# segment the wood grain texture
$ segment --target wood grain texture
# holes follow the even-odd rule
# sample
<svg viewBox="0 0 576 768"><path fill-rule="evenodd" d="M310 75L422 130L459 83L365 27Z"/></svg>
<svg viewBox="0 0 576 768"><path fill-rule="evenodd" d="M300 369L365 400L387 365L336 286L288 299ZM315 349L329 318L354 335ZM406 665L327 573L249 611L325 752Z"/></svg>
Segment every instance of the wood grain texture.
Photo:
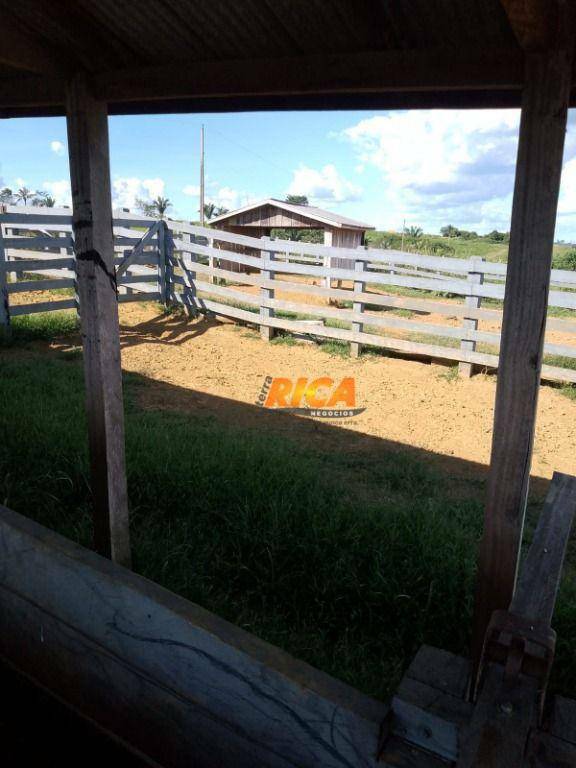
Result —
<svg viewBox="0 0 576 768"><path fill-rule="evenodd" d="M508 609L514 591L527 496L541 371L552 254L571 78L572 52L563 49L541 55L531 54L527 59L527 78L523 101L512 218L509 255L490 470L487 489L484 520L484 532L480 550L473 637L473 657L478 664L486 629L494 609Z"/></svg>
<svg viewBox="0 0 576 768"><path fill-rule="evenodd" d="M529 551L522 565L518 581L510 607L511 611L523 617L551 625L565 556L571 529L576 511L576 477L570 476L555 472L538 523Z"/></svg>
<svg viewBox="0 0 576 768"><path fill-rule="evenodd" d="M0 652L96 722L167 768L275 766L346 768L375 768L380 727L389 709L185 600L5 508L0 508Z"/></svg>
<svg viewBox="0 0 576 768"><path fill-rule="evenodd" d="M81 321L91 468L95 546L97 551L127 565L131 562L124 447L124 426L118 312L114 260L107 114L106 105L95 100L89 92L84 76L76 75L68 86L67 119L77 276L81 313Z"/></svg>

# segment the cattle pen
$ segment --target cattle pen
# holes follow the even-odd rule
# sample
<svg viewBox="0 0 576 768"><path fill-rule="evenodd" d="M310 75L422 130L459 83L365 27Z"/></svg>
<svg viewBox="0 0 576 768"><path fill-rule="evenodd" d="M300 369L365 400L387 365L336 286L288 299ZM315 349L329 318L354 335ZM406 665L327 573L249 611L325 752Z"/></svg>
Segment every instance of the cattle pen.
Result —
<svg viewBox="0 0 576 768"><path fill-rule="evenodd" d="M497 370L501 336L502 312L507 266L475 257L462 259L359 247L352 249L246 235L175 221L156 221L125 211L114 212L115 262L119 302L154 301L183 307L188 313L210 314L259 327L263 339L270 340L275 332L333 340L347 344L355 357L367 346L395 353L458 363L461 375L470 376L473 370ZM39 312L78 309L76 264L72 236L72 217L66 209L24 211L16 206L7 206L0 215L0 261L8 278L2 323L9 330L11 318ZM576 383L576 370L571 366L576 357L576 271L553 269L546 330L564 343L545 340L542 379L555 382ZM10 296L68 290L70 297L55 296L47 301L10 305Z"/></svg>
<svg viewBox="0 0 576 768"><path fill-rule="evenodd" d="M134 14L104 0L71 4L2 0L0 39L0 117L66 115L73 209L56 244L50 234L33 234L37 248L55 252L47 270L47 254L19 265L12 252L2 266L2 323L9 323L12 274L69 269L67 307L80 309L96 552L89 551L4 507L0 508L0 655L5 662L137 754L145 764L159 766L390 766L481 768L567 768L576 764L576 701L547 695L556 639L551 623L576 502L576 478L555 474L527 558L520 560L538 396L543 369L548 308L573 302L573 284L550 270L568 109L574 102L575 10L569 0L441 0L437 3L363 2L273 4L259 0L240 5L229 0L208 8L188 0L143 0ZM322 279L325 298L352 302L352 308L321 307L320 320L337 317L351 328L315 327L314 334L407 352L406 340L380 336L367 326L402 329L395 317L378 322L364 306L378 304L373 285L406 286L408 280L433 293L440 288L467 298L455 352L446 347L441 355L471 366L488 364L470 344L490 343L499 347L498 376L492 451L479 556L470 659L427 647L420 649L390 703L377 702L131 572L130 524L125 459L118 300L139 300L146 291L189 308L222 311L239 319L248 319L267 329L302 331L302 319L282 316L295 303L278 297L277 256L294 254L294 244L257 240L243 243L264 253L257 258L202 243L215 233L151 222L145 235L114 231L107 118L111 114L233 110L359 108L522 107L506 283L493 265L465 264L465 271L390 255L347 253L355 269L329 268L307 261L315 251L279 260L281 276L302 274ZM479 298L504 300L499 338L481 336ZM244 264L243 285L256 286L257 298L236 284L218 259ZM27 250L24 235L4 234L4 249ZM351 284L351 291L332 287L332 279Z"/></svg>

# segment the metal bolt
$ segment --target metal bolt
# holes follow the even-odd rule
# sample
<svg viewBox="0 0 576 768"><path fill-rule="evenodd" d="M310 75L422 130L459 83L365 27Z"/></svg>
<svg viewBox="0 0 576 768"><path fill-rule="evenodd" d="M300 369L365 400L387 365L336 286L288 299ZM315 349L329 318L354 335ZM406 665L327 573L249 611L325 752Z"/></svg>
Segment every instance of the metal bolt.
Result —
<svg viewBox="0 0 576 768"><path fill-rule="evenodd" d="M421 729L421 733L424 738L427 739L431 739L433 735L431 730L428 726L423 726Z"/></svg>
<svg viewBox="0 0 576 768"><path fill-rule="evenodd" d="M513 705L509 702L505 702L500 705L500 711L507 716L511 716L513 713L514 709Z"/></svg>

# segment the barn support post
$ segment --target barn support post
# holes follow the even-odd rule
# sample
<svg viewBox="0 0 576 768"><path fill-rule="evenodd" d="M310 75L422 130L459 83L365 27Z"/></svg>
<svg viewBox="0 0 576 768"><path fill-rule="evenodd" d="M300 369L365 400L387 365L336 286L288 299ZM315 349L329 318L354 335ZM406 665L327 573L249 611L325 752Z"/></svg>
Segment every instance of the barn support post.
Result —
<svg viewBox="0 0 576 768"><path fill-rule="evenodd" d="M351 342L350 349L351 357L356 358L360 357L361 345L357 342ZM365 289L365 283L362 279L354 280L353 289L353 293L362 293ZM359 274L359 278L361 278L361 273L365 272L365 264L364 260L357 259L355 263L355 272ZM364 312L364 302L354 301L353 304L353 312L360 314ZM352 331L358 333L362 332L363 328L363 323L357 322L352 322ZM363 246L361 246L361 251L365 250Z"/></svg>
<svg viewBox="0 0 576 768"><path fill-rule="evenodd" d="M490 468L486 497L483 536L480 547L472 644L473 661L477 670L487 626L494 611L508 608L514 593L526 506L543 351L554 236L571 81L572 48L560 46L556 49L527 53L510 240Z"/></svg>
<svg viewBox="0 0 576 768"><path fill-rule="evenodd" d="M260 290L260 301L261 299L260 314L260 318L269 318L274 316L274 309L263 305L264 300L274 299L274 290L263 286ZM274 336L274 328L263 324L260 327L260 334L262 339L269 342ZM274 272L270 270L261 269L261 276L263 280L274 280ZM266 258L270 261L274 261L274 252L271 250L261 250L261 260ZM270 243L270 238L265 236L261 238L264 243Z"/></svg>
<svg viewBox="0 0 576 768"><path fill-rule="evenodd" d="M467 277L472 292L474 287L483 283L484 276L481 263L485 262L485 258L471 258L471 267ZM464 362L460 362L458 368L460 377L465 378L469 378L472 376L474 367L472 363ZM481 304L481 297L474 295L468 295L465 299L465 307L469 309L478 309ZM462 328L464 332L470 330L477 330L478 326L478 319L474 318L463 317ZM476 341L462 339L460 347L463 351L476 351Z"/></svg>
<svg viewBox="0 0 576 768"><path fill-rule="evenodd" d="M74 76L68 84L66 106L77 276L81 318L92 487L95 550L126 567L131 563L125 462L124 425L119 329L111 198L107 105L93 98L82 73Z"/></svg>

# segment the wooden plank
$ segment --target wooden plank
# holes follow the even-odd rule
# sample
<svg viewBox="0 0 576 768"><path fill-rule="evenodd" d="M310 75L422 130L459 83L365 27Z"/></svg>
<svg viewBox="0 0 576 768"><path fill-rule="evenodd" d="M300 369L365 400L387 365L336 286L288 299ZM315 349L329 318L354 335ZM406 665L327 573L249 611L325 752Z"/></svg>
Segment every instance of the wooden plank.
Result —
<svg viewBox="0 0 576 768"><path fill-rule="evenodd" d="M539 696L538 683L535 678L521 676L515 685L506 685L504 678L504 670L500 665L490 664L469 725L462 734L460 757L456 768L524 768L524 760L531 731L537 726L539 706Z"/></svg>
<svg viewBox="0 0 576 768"><path fill-rule="evenodd" d="M16 305L11 308L11 315L14 317L40 313L65 310L70 309L75 309L77 305L76 299L74 298L67 299Z"/></svg>
<svg viewBox="0 0 576 768"><path fill-rule="evenodd" d="M59 249L63 246L69 248L73 248L73 242L71 237L62 238L62 242L57 237L36 236L30 237L23 236L19 237L11 237L5 238L5 248L19 249L23 248L27 250L38 249Z"/></svg>
<svg viewBox="0 0 576 768"><path fill-rule="evenodd" d="M76 281L72 278L57 278L59 279L41 280L30 280L13 283L8 284L8 293L32 292L37 291L56 290L69 288L73 288Z"/></svg>
<svg viewBox="0 0 576 768"><path fill-rule="evenodd" d="M117 296L114 263L107 113L105 104L95 100L90 93L84 76L79 74L71 80L67 94L67 121L73 207L73 224L76 248L78 289L80 297L82 333L92 484L95 547L101 553L128 566L130 562L130 544L124 449L124 427Z"/></svg>
<svg viewBox="0 0 576 768"><path fill-rule="evenodd" d="M13 263L5 263L5 272L14 271L15 267L20 271L27 272L38 272L49 269L53 270L57 269L68 268L74 269L76 262L74 258L70 257L63 258L55 255L51 258L31 259L23 259L18 261L16 265Z"/></svg>
<svg viewBox="0 0 576 768"><path fill-rule="evenodd" d="M467 660L445 651L422 645L406 672L392 701L391 733L416 746L431 752L447 761L457 761L460 751L462 734L471 716L473 705L466 700L466 694L471 664Z"/></svg>
<svg viewBox="0 0 576 768"><path fill-rule="evenodd" d="M197 606L1 506L0 511L0 653L80 711L164 767L229 768L277 767L375 768L380 727L388 712L388 707L331 678Z"/></svg>
<svg viewBox="0 0 576 768"><path fill-rule="evenodd" d="M144 254L144 249L151 244L154 238L158 237L158 243L162 242L159 226L158 223L150 228L137 242L133 249L123 257L120 263L116 268L116 274L117 278L123 274L132 263ZM159 259L159 265L162 260L163 259Z"/></svg>
<svg viewBox="0 0 576 768"><path fill-rule="evenodd" d="M536 413L541 373L550 273L571 79L572 49L559 49L542 55L531 54L527 59L527 78L523 101L511 230L499 373L498 377L490 472L487 489L484 519L484 533L480 548L473 637L473 654L476 670L480 659L486 628L494 610L508 608L514 591L528 489Z"/></svg>
<svg viewBox="0 0 576 768"><path fill-rule="evenodd" d="M576 509L576 477L555 472L549 488L545 503L541 512L533 540L520 572L520 576L510 606L510 611L523 617L551 624L565 556L571 529Z"/></svg>

